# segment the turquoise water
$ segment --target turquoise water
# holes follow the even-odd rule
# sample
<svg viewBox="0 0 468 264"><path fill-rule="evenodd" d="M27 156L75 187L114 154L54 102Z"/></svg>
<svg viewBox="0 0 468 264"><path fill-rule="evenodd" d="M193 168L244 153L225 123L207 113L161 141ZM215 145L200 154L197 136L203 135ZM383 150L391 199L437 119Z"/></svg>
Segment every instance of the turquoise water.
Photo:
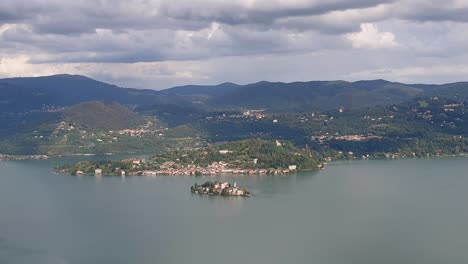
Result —
<svg viewBox="0 0 468 264"><path fill-rule="evenodd" d="M77 263L162 263L308 263L329 264L468 263L468 163L466 158L443 158L407 160L342 162L331 164L324 171L286 176L239 176L222 178L249 188L256 196L249 198L235 198L193 196L189 190L190 185L214 179L209 177L128 177L124 179L109 177L100 178L57 175L52 172L53 166L70 160L26 161L0 162L0 263Z"/></svg>

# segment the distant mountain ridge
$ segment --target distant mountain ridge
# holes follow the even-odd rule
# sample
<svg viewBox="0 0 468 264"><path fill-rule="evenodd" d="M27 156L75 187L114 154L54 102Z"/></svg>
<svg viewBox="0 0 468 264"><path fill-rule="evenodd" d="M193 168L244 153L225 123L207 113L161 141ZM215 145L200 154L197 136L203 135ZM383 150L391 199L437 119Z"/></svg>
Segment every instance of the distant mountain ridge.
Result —
<svg viewBox="0 0 468 264"><path fill-rule="evenodd" d="M39 109L45 105L62 107L69 106L89 101L117 102L121 104L143 107L147 110L153 106L160 111L167 107L172 108L176 105L188 109L260 108L275 111L300 111L336 109L340 107L351 108L357 108L378 105L385 105L403 102L419 96L434 96L453 97L464 100L468 100L468 82L461 82L441 85L423 84L407 84L382 80L366 80L353 82L341 81L325 81L293 82L289 83L264 81L243 85L231 83L224 83L216 85L194 85L180 86L162 90L156 90L124 88L91 79L85 76L61 74L50 76L0 79L0 112L22 112Z"/></svg>
<svg viewBox="0 0 468 264"><path fill-rule="evenodd" d="M160 90L160 94L168 94L189 95L196 95L217 96L221 96L233 92L242 86L234 83L227 82L222 84L214 85L191 85L181 86L170 88L164 90Z"/></svg>
<svg viewBox="0 0 468 264"><path fill-rule="evenodd" d="M94 80L84 76L63 74L58 75L39 77L28 77L0 79L0 111L19 112L40 109L43 105L56 106L69 106L87 101L114 101L125 104L151 103L158 91L150 90L144 90L124 88Z"/></svg>
<svg viewBox="0 0 468 264"><path fill-rule="evenodd" d="M186 86L171 88L161 91L165 94L182 95L203 95L209 98L208 103L213 106L221 107L250 108L262 108L277 111L299 111L335 109L339 107L356 108L378 105L384 105L400 103L419 96L426 96L455 98L464 100L468 100L468 82L462 82L438 85L430 84L407 84L379 79L377 80L363 80L354 82L340 81L317 81L284 83L263 81L244 85L239 85L228 83L218 85L198 86Z"/></svg>
<svg viewBox="0 0 468 264"><path fill-rule="evenodd" d="M219 104L232 105L250 107L259 107L277 110L292 110L296 111L305 110L319 110L332 109L341 107L352 108L382 104L389 104L401 102L422 93L423 89L411 87L403 84L384 81L362 81L358 82L332 81L313 81L309 82L301 82L285 83L277 82L273 83L267 82L261 82L247 85L229 94L228 93L215 101Z"/></svg>

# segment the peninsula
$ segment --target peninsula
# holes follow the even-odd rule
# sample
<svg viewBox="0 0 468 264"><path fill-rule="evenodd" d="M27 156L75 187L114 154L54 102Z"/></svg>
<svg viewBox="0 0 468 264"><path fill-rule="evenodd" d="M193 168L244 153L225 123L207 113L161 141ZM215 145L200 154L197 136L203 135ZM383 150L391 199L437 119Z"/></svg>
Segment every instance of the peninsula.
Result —
<svg viewBox="0 0 468 264"><path fill-rule="evenodd" d="M127 159L119 161L85 161L66 165L56 168L56 172L77 175L87 174L92 175L125 176L129 175L138 176L173 175L204 175L227 174L284 174L304 170L311 170L321 168L321 160L315 153L308 149L299 149L290 142L286 141L252 139L254 140L244 140L214 145L197 149L185 150L176 150L148 158Z"/></svg>

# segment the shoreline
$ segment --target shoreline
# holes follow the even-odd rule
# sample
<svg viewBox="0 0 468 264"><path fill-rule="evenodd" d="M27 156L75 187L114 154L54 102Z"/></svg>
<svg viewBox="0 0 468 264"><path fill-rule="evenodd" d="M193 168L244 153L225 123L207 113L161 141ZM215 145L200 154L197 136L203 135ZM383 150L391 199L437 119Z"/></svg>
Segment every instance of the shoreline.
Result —
<svg viewBox="0 0 468 264"><path fill-rule="evenodd" d="M125 175L111 174L110 175L106 174L96 175L93 173L81 173L77 175L72 174L67 172L55 171L56 174L69 175L69 176L104 177L124 177L128 176L135 177L155 177L159 176L164 177L191 176L189 177L224 176L273 176L284 175L284 176L307 172L317 172L325 169L327 165L339 162L343 162L364 161L366 160L371 161L394 161L398 160L421 159L448 158L468 158L468 152L467 154L457 155L442 155L438 156L418 157L410 157L388 158L373 158L361 159L357 158L351 159L341 159L325 162L323 168L297 170L288 172L278 173L244 173L222 172L202 174L196 175L197 174L175 173L169 173L147 174L130 173Z"/></svg>
<svg viewBox="0 0 468 264"><path fill-rule="evenodd" d="M127 152L123 152L121 153L88 153L66 154L54 155L46 154L42 154L22 155L0 154L0 161L4 161L25 160L34 160L59 158L76 157L83 157L104 156L127 155L136 155L149 156L157 154L158 153L137 153ZM43 158L38 158L41 157Z"/></svg>
<svg viewBox="0 0 468 264"><path fill-rule="evenodd" d="M147 170L134 172L122 175L122 174L108 174L95 175L95 173L79 173L79 175L75 175L71 173L63 171L59 171L53 170L58 174L63 174L77 176L104 176L108 177L143 176L149 177L154 176L215 176L219 175L234 176L234 175L245 176L253 175L258 176L283 175L287 175L309 171L319 171L325 169L327 164L342 161L375 160L390 160L413 159L448 158L455 158L457 157L468 158L468 153L450 154L426 154L426 156L415 156L413 157L396 153L388 153L383 156L356 157L344 159L325 159L317 168L305 169L296 169L292 170L286 169L245 169L239 168L211 171L205 168L198 168L195 170L174 169L166 170ZM0 161L33 160L47 160L53 158L61 158L81 156L85 157L89 156L108 155L116 155L120 154L125 155L132 155L135 153L101 153L97 154L90 153L86 154L60 155L12 155L0 154Z"/></svg>
<svg viewBox="0 0 468 264"><path fill-rule="evenodd" d="M0 154L0 161L6 161L25 160L46 160L52 157L48 155L16 155Z"/></svg>
<svg viewBox="0 0 468 264"><path fill-rule="evenodd" d="M242 169L238 168L234 169L228 169L220 171L209 171L204 168L200 168L200 170L190 171L179 169L158 171L156 170L147 170L125 173L116 174L92 173L87 173L78 171L75 174L64 171L56 170L54 171L58 174L70 175L75 176L93 176L98 177L102 176L109 177L141 176L144 177L167 176L214 176L221 175L232 176L236 175L243 176L253 176L251 175L259 176L282 175L286 175L308 171L318 171L325 166L321 166L314 169L305 169L301 170L293 169L295 170L283 169Z"/></svg>
<svg viewBox="0 0 468 264"><path fill-rule="evenodd" d="M468 157L468 153L448 154L426 154L426 156L411 156L406 154L394 153L378 153L380 154L370 156L354 157L354 156L341 159L333 159L330 157L326 158L314 168L303 169L289 168L281 168L277 169L271 168L267 169L255 168L257 169L237 168L228 168L224 166L210 167L220 163L218 161L207 167L200 167L193 165L191 167L183 168L145 169L142 170L128 171L118 169L114 172L106 174L99 167L95 167L93 171L84 171L79 170L75 171L68 171L64 169L55 168L54 171L59 174L65 174L75 176L93 176L98 177L103 176L110 177L143 176L149 177L162 176L212 176L223 175L230 176L239 175L246 176L253 175L258 176L281 175L287 175L309 171L319 171L325 169L327 164L342 161L376 160L388 160L411 159L415 159L460 157L464 158Z"/></svg>

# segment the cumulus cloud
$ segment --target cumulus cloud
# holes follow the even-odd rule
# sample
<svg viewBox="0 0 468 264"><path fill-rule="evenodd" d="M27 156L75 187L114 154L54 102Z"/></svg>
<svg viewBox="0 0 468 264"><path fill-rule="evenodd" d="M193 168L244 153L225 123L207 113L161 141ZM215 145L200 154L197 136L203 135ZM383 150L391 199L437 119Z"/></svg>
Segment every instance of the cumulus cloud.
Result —
<svg viewBox="0 0 468 264"><path fill-rule="evenodd" d="M162 89L182 83L199 83L207 80L209 71L206 63L201 63L194 61L173 61L157 62L121 63L98 63L94 62L86 63L50 63L34 64L29 57L24 55L18 56L11 56L4 54L0 54L0 77L22 77L51 75L64 73L84 75L93 77L108 82L117 84L126 87Z"/></svg>
<svg viewBox="0 0 468 264"><path fill-rule="evenodd" d="M395 35L391 32L380 32L377 26L371 23L365 23L360 25L361 31L356 33L350 33L346 36L351 43L354 48L370 48L374 49L383 48L392 48L398 46L398 44L395 39Z"/></svg>
<svg viewBox="0 0 468 264"><path fill-rule="evenodd" d="M73 1L51 0L2 0L0 4L0 76L35 75L66 72L85 74L105 80L118 81L126 85L152 88L167 85L198 82L239 81L278 78L282 80L307 79L324 76L331 78L352 78L349 72L367 72L369 77L372 70L385 68L376 61L376 56L393 69L405 66L420 67L421 61L429 65L438 63L446 65L449 58L451 63L460 64L467 51L465 47L468 43L468 2L464 0L448 0L444 2L433 0L204 0L135 0L130 2L122 0L79 0ZM352 58L356 63L343 65L344 58ZM247 65L256 65L255 69L244 71ZM375 54L384 48L387 54ZM286 66L295 64L299 69Z"/></svg>

